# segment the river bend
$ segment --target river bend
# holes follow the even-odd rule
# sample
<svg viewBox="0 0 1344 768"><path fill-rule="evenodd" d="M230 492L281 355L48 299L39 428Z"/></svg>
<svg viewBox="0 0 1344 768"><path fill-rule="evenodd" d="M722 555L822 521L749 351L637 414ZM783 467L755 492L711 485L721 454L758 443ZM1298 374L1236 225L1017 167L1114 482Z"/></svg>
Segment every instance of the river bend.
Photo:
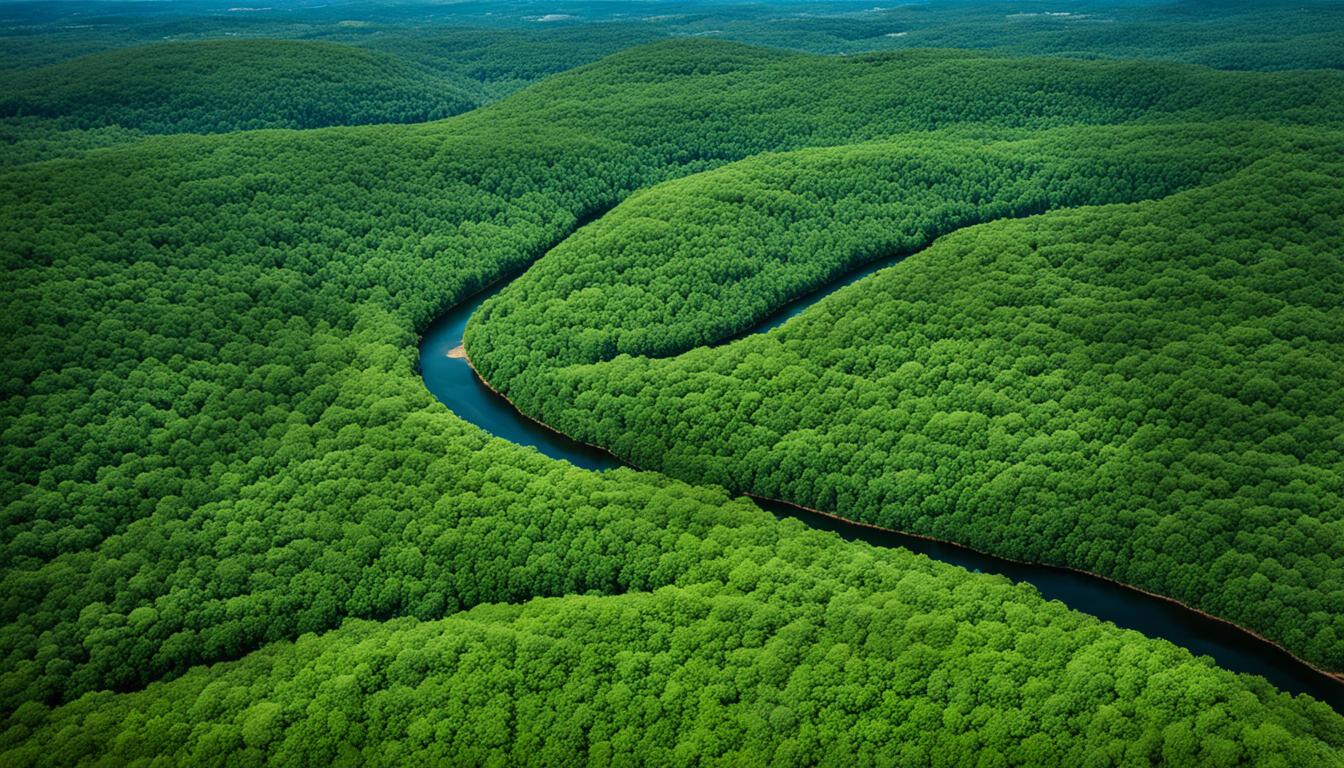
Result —
<svg viewBox="0 0 1344 768"><path fill-rule="evenodd" d="M1309 694L1344 714L1344 682L1310 666L1283 649L1240 628L1167 599L1145 593L1094 575L1057 567L1016 562L981 553L960 546L853 523L778 502L756 500L778 517L795 517L813 527L881 547L899 547L975 571L998 574L1033 585L1041 595L1120 626L1181 645L1197 655L1209 655L1224 669L1263 676L1284 692ZM480 380L465 358L447 355L462 344L464 328L471 314L485 301L508 283L506 279L447 310L426 329L420 345L420 369L426 388L459 417L502 439L536 448L544 454L593 471L625 465L611 454L568 438L522 415L505 399ZM759 333L776 327L834 291L902 259L895 256L852 272L815 292L788 304L746 332Z"/></svg>

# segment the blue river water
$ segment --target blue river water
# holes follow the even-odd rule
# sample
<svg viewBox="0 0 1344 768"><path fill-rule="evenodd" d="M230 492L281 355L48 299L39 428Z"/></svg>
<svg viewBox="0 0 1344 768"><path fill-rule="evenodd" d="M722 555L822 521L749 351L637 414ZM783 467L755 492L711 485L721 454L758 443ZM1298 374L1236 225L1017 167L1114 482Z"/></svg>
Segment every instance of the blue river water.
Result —
<svg viewBox="0 0 1344 768"><path fill-rule="evenodd" d="M978 572L998 574L1033 585L1041 595L1120 626L1181 645L1197 655L1208 655L1224 669L1263 676L1284 692L1309 694L1344 714L1344 682L1315 669L1276 646L1234 626L1172 602L1090 575L1052 566L1023 564L983 554L963 547L846 522L789 505L757 499L758 504L779 517L794 517L816 528L881 547L899 547ZM420 369L427 388L459 417L502 439L536 448L544 454L590 470L603 470L624 464L604 451L576 442L525 417L481 381L464 359L449 357L448 352L461 345L466 321L480 304L505 286L507 279L446 311L424 333L420 348ZM775 328L833 291L900 260L895 256L864 268L791 303L740 336Z"/></svg>

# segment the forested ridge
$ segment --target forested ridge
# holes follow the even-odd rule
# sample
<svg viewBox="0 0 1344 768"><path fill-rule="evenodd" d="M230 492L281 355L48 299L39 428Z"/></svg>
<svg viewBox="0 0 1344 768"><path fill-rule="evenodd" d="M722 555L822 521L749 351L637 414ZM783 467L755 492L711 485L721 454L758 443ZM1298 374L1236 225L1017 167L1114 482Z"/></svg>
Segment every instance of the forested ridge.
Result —
<svg viewBox="0 0 1344 768"><path fill-rule="evenodd" d="M209 133L261 128L310 128L334 125L422 122L464 112L477 104L468 86L386 54L328 42L271 40L214 40L160 43L101 52L13 74L0 93L0 117L32 116L57 119L60 127L83 130L115 126L151 133Z"/></svg>
<svg viewBox="0 0 1344 768"><path fill-rule="evenodd" d="M657 338L676 350L681 314L668 324L602 300L602 285L547 287L548 259L481 310L467 346L480 370L515 401L571 435L606 446L637 464L890 527L955 540L1008 557L1071 565L1178 598L1257 630L1324 667L1344 664L1344 521L1341 515L1338 333L1340 204L1330 179L1340 172L1338 144L1326 135L1311 149L1299 138L1291 155L1270 155L1196 204L1184 198L1066 218L1059 224L986 225L984 238L956 253L957 237L853 287L773 334L665 361L650 360L566 326L566 318L584 316L629 346ZM570 243L591 263L620 239L621 207L607 230L595 226L553 251L563 276ZM676 299L717 317L732 316L693 282L681 281L690 293ZM829 230L861 248L863 228L822 218ZM696 231L671 216L663 232L674 240ZM556 332L578 342L554 342L536 308L557 319ZM826 250L811 248L782 263L821 262ZM640 280L639 269L598 270L609 279ZM659 242L638 253L664 255L678 251ZM668 276L655 284L676 295Z"/></svg>
<svg viewBox="0 0 1344 768"><path fill-rule="evenodd" d="M648 28L616 24L539 33L520 30L377 30L366 37L333 34L330 40L223 39L160 42L96 52L35 66L10 66L0 87L0 167L79 154L88 150L128 142L145 133L219 132L270 127L291 128L421 121L458 113L512 92L531 81L664 34ZM816 91L818 77L831 80L841 98L860 98L873 87L902 107L904 97L925 103L933 94L904 95L890 83L877 86L860 65L896 55L914 64L922 52L902 51L851 58L815 58L815 72L781 71L774 74L798 86L790 90L763 83L776 102L760 105L765 112L778 111L802 94ZM1154 104L1125 103L1136 114L1210 104L1197 90L1205 81L1188 68L1152 63L1146 92ZM989 84L1009 74L1000 71L989 79L966 80L950 70L942 98L965 101L950 112L956 122L992 120L1008 92L997 93ZM1031 60L1018 78L1039 77L1043 88L1016 109L1041 109L1041 99L1062 103L1077 93L1046 72L1050 59ZM1279 102L1288 119L1320 102L1291 75ZM1130 61L1113 70L1105 66L1069 69L1083 79L1076 86L1086 92L1120 71L1133 73L1139 64ZM694 72L698 64L693 56L664 56L672 70L652 69L644 77ZM925 68L957 58L967 60L962 69L1003 54L942 51ZM742 48L753 52L730 66L757 65L787 53ZM1169 101L1153 86L1163 71L1174 77ZM704 116L716 114L715 94L705 90L698 102ZM795 32L785 36L797 47L834 48L820 42L806 43ZM640 104L620 103L622 112L631 118L648 112ZM1091 120L1112 120L1102 113L1119 105L1097 102ZM1216 111L1234 116L1237 104L1228 100ZM728 66L724 47L716 54L717 66ZM766 137L774 129L758 126L752 135ZM845 117L845 111L827 110L832 120ZM924 110L925 119L937 123L939 116ZM784 147L764 142L756 151ZM742 104L726 113L744 116ZM709 41L668 41L674 46ZM836 136L836 142L855 126L847 126ZM836 83L835 78L853 80L853 86ZM763 39L779 41L777 30Z"/></svg>
<svg viewBox="0 0 1344 768"><path fill-rule="evenodd" d="M443 123L152 138L74 158L27 164L0 174L6 272L3 403L0 696L7 764L164 759L191 763L408 761L433 742L448 755L548 763L664 755L671 762L817 762L852 753L879 763L892 739L907 744L909 763L974 752L990 763L1078 764L1093 754L1118 762L1339 764L1344 721L1328 707L1042 600L1030 589L895 550L879 551L783 522L723 492L631 470L592 474L487 436L444 411L414 375L414 334L445 307L551 251L580 221L641 189L763 153L853 144L817 153L893 171L874 148L887 142L907 164L929 155L964 159L985 142L999 148L983 164L998 184L948 222L1080 202L1071 190L1110 185L1114 199L1142 198L1233 174L1287 142L1316 158L1316 126L1339 123L1338 73L1241 74L1162 64L1023 59L934 51L831 59L704 41L674 41L624 52ZM1141 121L1154 125L1098 128L1098 152L1132 175L1085 175L1086 149L1063 151L1072 127L1031 139L1039 129ZM526 663L569 672L576 689L554 677L503 672ZM1029 194L1009 177L1022 170L1059 182ZM832 272L854 261L835 248L820 251ZM1275 121L1276 127L1196 125L1230 119ZM1182 143L1208 162L1178 163ZM873 226L901 199L879 199ZM813 284L790 273L787 293Z"/></svg>
<svg viewBox="0 0 1344 768"><path fill-rule="evenodd" d="M1292 709L1262 681L1235 678L1171 646L1156 644L1034 597L1030 590L895 550L853 549L795 523L762 526L758 512L741 516L756 522L692 543L679 559L696 565L674 585L629 594L536 599L521 605L486 605L437 621L350 621L323 636L307 635L133 694L93 693L44 717L36 708L18 711L9 732L26 740L6 757L24 764L69 766L94 753L117 762L153 754L192 765L473 763L543 765L645 761L663 764L810 765L946 764L951 765L1340 765L1344 736L1339 717L1324 707ZM722 505L698 508L721 517Z"/></svg>
<svg viewBox="0 0 1344 768"><path fill-rule="evenodd" d="M312 128L325 126L423 122L465 112L488 99L482 83L459 73L442 71L405 56L338 43L305 40L227 39L184 42L159 42L93 53L42 66L0 72L0 167L62 157L76 157L90 150L132 142L146 135L176 133L217 133L264 128Z"/></svg>
<svg viewBox="0 0 1344 768"><path fill-rule="evenodd" d="M1080 205L1153 199L1224 176L1267 154L1331 142L1335 135L1265 125L1224 123L1217 126L1179 124L1035 131L1030 138L1005 141L958 137L957 132L760 155L715 170L672 181L633 195L616 209L561 244L474 316L469 336L472 346L489 352L474 359L487 379L503 381L515 393L527 371L609 359L617 355L667 356L731 336L749 328L778 307L880 257L923 249L937 236L975 223ZM519 328L544 329L545 333L521 333Z"/></svg>

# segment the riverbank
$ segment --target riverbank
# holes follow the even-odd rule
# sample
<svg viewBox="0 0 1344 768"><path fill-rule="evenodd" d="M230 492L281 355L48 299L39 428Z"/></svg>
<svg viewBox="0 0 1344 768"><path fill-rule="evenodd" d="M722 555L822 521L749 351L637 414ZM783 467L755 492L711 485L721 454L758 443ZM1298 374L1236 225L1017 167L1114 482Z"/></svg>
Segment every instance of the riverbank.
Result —
<svg viewBox="0 0 1344 768"><path fill-rule="evenodd" d="M1159 601L1270 648L1304 668L1340 686L1339 692L1325 692L1325 699L1337 709L1344 712L1344 673L1330 671L1317 666L1293 653L1282 645L1250 629L1171 597L1132 585L1102 574L1070 566L1021 560L1000 555L960 543L915 532L901 530L844 517L836 513L804 506L785 500L751 494L737 489L726 489L731 494L748 497L769 510L769 504L787 508L796 513L800 512L825 518L843 526L865 529L906 539L914 539L965 552L989 561L1026 568L1049 569L1103 582L1113 587L1150 600ZM651 471L631 463L602 446L576 439L521 410L508 396L491 385L476 368L463 344L461 357L481 386L527 421L561 438L605 454L621 465L640 471Z"/></svg>
<svg viewBox="0 0 1344 768"><path fill-rule="evenodd" d="M1223 669L1265 677L1277 688L1288 693L1306 693L1344 713L1344 677L1307 663L1277 643L1215 615L1191 607L1179 601L1085 570L1006 559L944 540L850 520L839 515L757 497L755 501L779 518L794 518L811 527L880 547L898 547L970 570L1002 575L1012 580L1030 583L1044 599L1059 601L1070 608L1150 637L1165 639L1197 655L1209 656ZM509 399L480 377L463 343L465 328L477 308L510 283L517 272L487 284L472 296L445 309L421 334L418 370L427 389L459 417L494 436L593 471L631 465L600 446L577 441L541 421L521 413ZM829 293L820 289L801 303L794 303L762 320L753 330L765 330L798 313ZM448 356L460 347L460 356Z"/></svg>

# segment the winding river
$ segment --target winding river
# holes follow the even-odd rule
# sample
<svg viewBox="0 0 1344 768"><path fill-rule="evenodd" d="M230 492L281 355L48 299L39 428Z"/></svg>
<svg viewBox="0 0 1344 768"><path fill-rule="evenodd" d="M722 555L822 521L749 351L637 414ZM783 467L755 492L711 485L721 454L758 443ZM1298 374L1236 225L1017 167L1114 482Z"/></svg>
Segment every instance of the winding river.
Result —
<svg viewBox="0 0 1344 768"><path fill-rule="evenodd" d="M757 499L757 503L779 517L795 517L813 527L881 547L899 547L975 571L998 574L1034 585L1041 595L1120 626L1181 645L1197 655L1209 655L1223 668L1263 676L1283 691L1309 694L1344 714L1344 681L1317 670L1274 644L1237 627L1174 602L1093 575L1061 568L1006 560L950 544L849 522L782 503ZM503 288L507 279L449 309L424 332L420 348L420 368L426 387L458 416L492 434L518 444L532 446L547 455L590 470L602 470L624 465L612 455L568 438L525 417L477 377L465 358L447 356L461 344L467 320L479 305ZM873 263L785 306L744 334L764 332L783 323L833 291L900 260L899 256Z"/></svg>

